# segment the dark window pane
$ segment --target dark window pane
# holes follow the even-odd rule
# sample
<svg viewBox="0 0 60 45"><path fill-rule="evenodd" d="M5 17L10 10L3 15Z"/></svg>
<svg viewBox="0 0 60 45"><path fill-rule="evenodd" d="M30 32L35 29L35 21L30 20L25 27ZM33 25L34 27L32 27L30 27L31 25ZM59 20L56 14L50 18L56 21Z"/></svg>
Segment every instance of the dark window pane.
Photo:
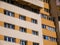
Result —
<svg viewBox="0 0 60 45"><path fill-rule="evenodd" d="M47 16L43 14L42 13L41 17L47 19Z"/></svg>
<svg viewBox="0 0 60 45"><path fill-rule="evenodd" d="M12 42L15 42L15 38L12 38Z"/></svg>
<svg viewBox="0 0 60 45"><path fill-rule="evenodd" d="M6 15L14 17L14 13L10 11L6 10L4 10L4 14L6 14Z"/></svg>
<svg viewBox="0 0 60 45"><path fill-rule="evenodd" d="M45 28L46 30L46 25L42 24L42 28Z"/></svg>
<svg viewBox="0 0 60 45"><path fill-rule="evenodd" d="M31 22L37 24L37 20L35 19L31 19Z"/></svg>
<svg viewBox="0 0 60 45"><path fill-rule="evenodd" d="M22 45L27 45L27 41L23 40L21 40L20 43Z"/></svg>
<svg viewBox="0 0 60 45"><path fill-rule="evenodd" d="M33 45L39 45L39 43L33 43Z"/></svg>
<svg viewBox="0 0 60 45"><path fill-rule="evenodd" d="M49 12L49 9L44 8L44 11Z"/></svg>
<svg viewBox="0 0 60 45"><path fill-rule="evenodd" d="M15 29L15 26L11 24L7 23L4 23L4 27L8 28Z"/></svg>
<svg viewBox="0 0 60 45"><path fill-rule="evenodd" d="M48 36L45 36L44 34L43 38L47 40L48 40Z"/></svg>
<svg viewBox="0 0 60 45"><path fill-rule="evenodd" d="M8 37L8 41L12 42L11 41L11 37Z"/></svg>
<svg viewBox="0 0 60 45"><path fill-rule="evenodd" d="M20 31L22 32L26 32L26 28L20 27Z"/></svg>
<svg viewBox="0 0 60 45"><path fill-rule="evenodd" d="M4 36L4 40L7 41L7 36Z"/></svg>
<svg viewBox="0 0 60 45"><path fill-rule="evenodd" d="M50 41L52 41L56 42L57 41L56 38L50 37Z"/></svg>
<svg viewBox="0 0 60 45"><path fill-rule="evenodd" d="M26 17L21 15L20 15L19 19L26 20Z"/></svg>
<svg viewBox="0 0 60 45"><path fill-rule="evenodd" d="M37 35L38 35L38 32L36 31L32 31L32 34Z"/></svg>

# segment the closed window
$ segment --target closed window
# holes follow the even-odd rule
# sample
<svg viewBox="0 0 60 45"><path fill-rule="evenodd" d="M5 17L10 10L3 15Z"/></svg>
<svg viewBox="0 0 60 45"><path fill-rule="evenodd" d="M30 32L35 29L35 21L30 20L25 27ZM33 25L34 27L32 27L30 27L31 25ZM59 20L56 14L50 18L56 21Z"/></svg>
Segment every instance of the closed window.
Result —
<svg viewBox="0 0 60 45"><path fill-rule="evenodd" d="M44 35L43 38L47 40L48 40L49 37Z"/></svg>
<svg viewBox="0 0 60 45"><path fill-rule="evenodd" d="M26 28L22 27L20 27L20 31L22 32L26 32L27 31Z"/></svg>
<svg viewBox="0 0 60 45"><path fill-rule="evenodd" d="M55 41L56 43L56 38L50 37L50 41Z"/></svg>
<svg viewBox="0 0 60 45"><path fill-rule="evenodd" d="M44 11L49 12L49 9L44 8Z"/></svg>
<svg viewBox="0 0 60 45"><path fill-rule="evenodd" d="M8 23L4 23L4 27L14 29L16 27L13 25Z"/></svg>
<svg viewBox="0 0 60 45"><path fill-rule="evenodd" d="M48 26L47 25L47 29L53 31L55 31L55 28Z"/></svg>
<svg viewBox="0 0 60 45"><path fill-rule="evenodd" d="M37 35L38 35L38 31L36 31L32 30L32 34Z"/></svg>
<svg viewBox="0 0 60 45"><path fill-rule="evenodd" d="M6 10L4 10L4 14L10 16L14 17L14 13L10 11Z"/></svg>
<svg viewBox="0 0 60 45"><path fill-rule="evenodd" d="M19 18L20 19L22 20L26 20L26 16L20 15Z"/></svg>
<svg viewBox="0 0 60 45"><path fill-rule="evenodd" d="M27 41L23 40L20 40L20 44L23 45L27 45Z"/></svg>
<svg viewBox="0 0 60 45"><path fill-rule="evenodd" d="M39 45L39 43L37 43L33 42L33 45Z"/></svg>
<svg viewBox="0 0 60 45"><path fill-rule="evenodd" d="M50 16L48 16L47 19L53 21L55 20L55 18Z"/></svg>
<svg viewBox="0 0 60 45"><path fill-rule="evenodd" d="M6 36L4 36L4 40L7 41L11 42L15 42L15 38L10 37Z"/></svg>
<svg viewBox="0 0 60 45"><path fill-rule="evenodd" d="M42 28L45 28L46 30L46 25L42 24Z"/></svg>
<svg viewBox="0 0 60 45"><path fill-rule="evenodd" d="M47 19L47 16L43 14L42 13L41 17Z"/></svg>
<svg viewBox="0 0 60 45"><path fill-rule="evenodd" d="M31 22L37 24L37 20L35 19L31 19Z"/></svg>

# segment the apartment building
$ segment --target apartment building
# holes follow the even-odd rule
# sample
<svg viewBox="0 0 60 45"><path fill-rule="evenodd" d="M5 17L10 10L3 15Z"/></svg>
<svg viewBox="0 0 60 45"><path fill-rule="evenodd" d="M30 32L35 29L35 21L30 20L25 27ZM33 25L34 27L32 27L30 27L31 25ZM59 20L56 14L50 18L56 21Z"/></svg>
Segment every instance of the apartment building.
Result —
<svg viewBox="0 0 60 45"><path fill-rule="evenodd" d="M55 22L54 17L51 16L50 9L51 9L50 6L49 0L0 0L0 45L58 45L57 42L56 27L54 22L54 20Z"/></svg>

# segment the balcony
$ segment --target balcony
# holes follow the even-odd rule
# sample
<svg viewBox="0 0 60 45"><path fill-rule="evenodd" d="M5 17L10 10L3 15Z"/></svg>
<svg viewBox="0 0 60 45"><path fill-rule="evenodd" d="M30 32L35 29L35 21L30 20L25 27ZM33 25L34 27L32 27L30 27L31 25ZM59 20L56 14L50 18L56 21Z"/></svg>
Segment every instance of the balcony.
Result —
<svg viewBox="0 0 60 45"><path fill-rule="evenodd" d="M23 1L22 3L24 3L24 4L20 4L20 3L18 3L18 1L13 1L13 0L0 0L9 3L27 10L31 11L38 14L41 12L39 12L39 9L31 7L31 5L30 6L25 4ZM25 5L24 5L25 4Z"/></svg>
<svg viewBox="0 0 60 45"><path fill-rule="evenodd" d="M22 0L25 1L34 5L36 5L40 7L43 7L44 5L42 1L38 0Z"/></svg>

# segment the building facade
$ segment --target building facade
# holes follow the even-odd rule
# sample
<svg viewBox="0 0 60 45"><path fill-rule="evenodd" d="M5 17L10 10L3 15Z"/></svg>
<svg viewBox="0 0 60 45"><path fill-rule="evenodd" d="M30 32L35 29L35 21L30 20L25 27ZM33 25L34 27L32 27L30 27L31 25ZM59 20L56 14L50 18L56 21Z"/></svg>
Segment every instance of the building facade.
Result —
<svg viewBox="0 0 60 45"><path fill-rule="evenodd" d="M55 21L53 16L51 15L50 10L51 9L50 6L49 0L0 0L0 45L58 45L57 37L56 33L57 35L56 30L56 26L54 21Z"/></svg>

